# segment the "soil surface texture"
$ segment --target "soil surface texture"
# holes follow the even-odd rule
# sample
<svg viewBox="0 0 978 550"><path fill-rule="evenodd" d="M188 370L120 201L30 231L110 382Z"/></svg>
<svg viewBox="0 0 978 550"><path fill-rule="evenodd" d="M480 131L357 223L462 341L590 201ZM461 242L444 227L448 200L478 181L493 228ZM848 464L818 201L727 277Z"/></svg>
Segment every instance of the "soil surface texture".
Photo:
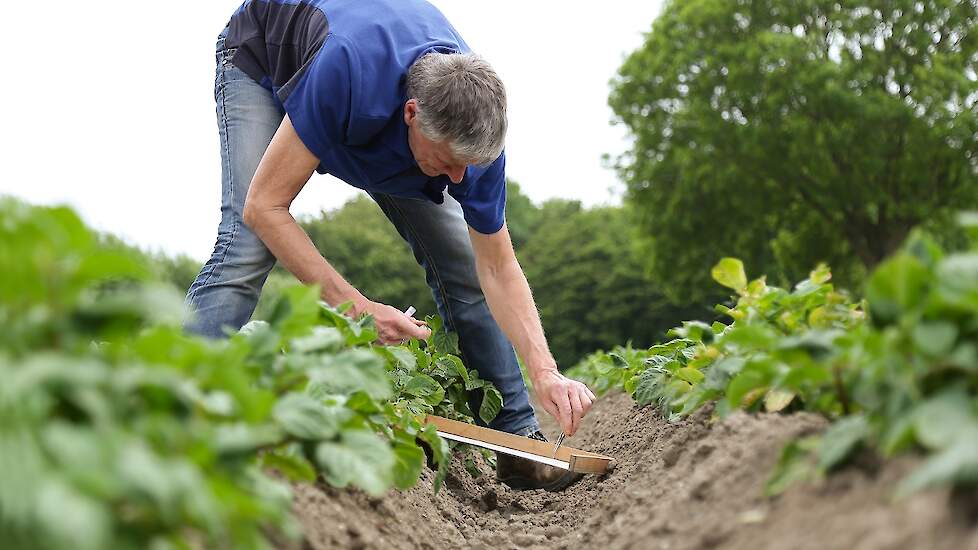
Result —
<svg viewBox="0 0 978 550"><path fill-rule="evenodd" d="M959 494L943 490L920 493L897 502L891 497L896 482L920 461L910 458L881 463L868 457L816 484L796 485L776 498L763 497L763 488L784 443L793 438L823 430L826 421L812 414L736 414L722 421L711 422L711 412L705 409L687 420L669 423L652 407L637 408L628 396L613 393L596 402L579 433L565 443L571 446L616 457L617 467L610 475L586 477L562 493L515 491L496 482L491 468L482 465L483 476L474 478L456 463L440 493L433 495L433 473L426 470L416 488L374 499L354 490L339 490L323 485L297 485L294 508L306 531L303 549L432 549L455 548L492 549L710 549L978 549L978 499L974 493Z"/></svg>

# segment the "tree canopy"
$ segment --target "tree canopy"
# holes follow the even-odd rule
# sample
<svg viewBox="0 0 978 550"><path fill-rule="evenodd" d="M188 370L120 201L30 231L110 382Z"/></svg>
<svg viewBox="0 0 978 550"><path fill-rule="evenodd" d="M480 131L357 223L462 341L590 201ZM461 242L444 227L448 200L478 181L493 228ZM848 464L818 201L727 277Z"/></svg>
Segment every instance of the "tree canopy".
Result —
<svg viewBox="0 0 978 550"><path fill-rule="evenodd" d="M978 3L974 0L855 2L832 0L775 1L771 0L685 0L668 2L641 47L627 58L613 82L609 105L634 138L632 149L617 161L627 188L626 201L634 207L653 276L674 300L704 300L712 286L701 268L727 255L736 255L760 271L796 281L819 261L828 261L845 283L857 281L863 272L896 249L914 225L943 222L954 208L978 204L978 76Z"/></svg>
<svg viewBox="0 0 978 550"><path fill-rule="evenodd" d="M577 201L554 199L544 203L537 211L532 236L517 253L532 289L552 351L560 366L569 366L588 353L628 341L638 346L648 346L687 315L709 315L708 310L672 306L647 276L635 250L630 219L624 208L611 206L586 209Z"/></svg>

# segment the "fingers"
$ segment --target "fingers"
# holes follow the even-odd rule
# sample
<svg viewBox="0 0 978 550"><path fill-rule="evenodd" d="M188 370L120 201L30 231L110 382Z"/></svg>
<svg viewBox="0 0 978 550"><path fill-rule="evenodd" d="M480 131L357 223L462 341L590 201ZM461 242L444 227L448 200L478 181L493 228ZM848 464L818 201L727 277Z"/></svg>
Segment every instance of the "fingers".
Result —
<svg viewBox="0 0 978 550"><path fill-rule="evenodd" d="M588 412L593 404L594 399L593 395L587 387L586 385L579 383L578 387L580 391L579 392L579 396L582 404L581 419L586 416Z"/></svg>
<svg viewBox="0 0 978 550"><path fill-rule="evenodd" d="M554 388L555 396L553 401L558 411L557 419L564 433L569 435L573 433L572 412L569 395L565 385L559 385Z"/></svg>
<svg viewBox="0 0 978 550"><path fill-rule="evenodd" d="M424 340L430 336L431 332L426 325L419 325L414 323L412 319L403 316L396 321L395 332L396 333L394 339L396 343L403 343L412 338Z"/></svg>
<svg viewBox="0 0 978 550"><path fill-rule="evenodd" d="M409 319L403 324L404 332L410 337L420 339L425 339L432 333L427 327L415 324Z"/></svg>
<svg viewBox="0 0 978 550"><path fill-rule="evenodd" d="M588 396L591 401L592 402L596 400L596 396L595 395L586 385L582 384Z"/></svg>
<svg viewBox="0 0 978 550"><path fill-rule="evenodd" d="M571 407L571 431L567 432L567 435L574 435L580 425L581 420L584 414L584 408L581 397L581 392L576 388L571 388L569 396L569 400Z"/></svg>
<svg viewBox="0 0 978 550"><path fill-rule="evenodd" d="M539 399L546 412L556 419L559 415L559 412L555 404L551 400L547 399Z"/></svg>

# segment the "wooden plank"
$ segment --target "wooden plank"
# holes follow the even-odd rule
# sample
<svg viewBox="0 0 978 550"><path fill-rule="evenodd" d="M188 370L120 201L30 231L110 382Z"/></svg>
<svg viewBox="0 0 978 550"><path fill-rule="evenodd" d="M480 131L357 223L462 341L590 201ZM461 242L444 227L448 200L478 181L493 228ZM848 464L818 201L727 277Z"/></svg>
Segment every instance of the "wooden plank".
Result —
<svg viewBox="0 0 978 550"><path fill-rule="evenodd" d="M567 464L566 468L561 464L551 464L571 471L589 473L604 473L614 467L614 458L561 445L554 455L554 445L550 443L469 424L429 414L425 421L433 425L444 435L452 435L451 439L466 438L470 443L517 456L534 455L529 458L543 462L556 461ZM548 460L538 460L542 457Z"/></svg>
<svg viewBox="0 0 978 550"><path fill-rule="evenodd" d="M587 456L574 454L571 454L567 469L576 472L602 474L613 470L616 464L615 460L608 457Z"/></svg>

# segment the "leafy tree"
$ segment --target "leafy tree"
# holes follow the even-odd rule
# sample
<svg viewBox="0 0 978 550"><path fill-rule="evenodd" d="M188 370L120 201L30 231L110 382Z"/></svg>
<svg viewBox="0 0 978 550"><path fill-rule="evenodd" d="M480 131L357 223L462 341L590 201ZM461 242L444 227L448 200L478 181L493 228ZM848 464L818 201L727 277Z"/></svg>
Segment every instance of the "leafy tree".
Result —
<svg viewBox="0 0 978 550"><path fill-rule="evenodd" d="M645 44L626 59L613 83L609 104L634 137L633 149L617 161L627 187L627 202L635 207L653 275L673 300L705 299L710 285L703 268L726 255L736 255L782 281L796 280L819 261L831 261L839 278L850 286L902 242L912 227L922 224L945 225L951 209L978 204L978 75L978 4L977 0L875 1L686 0L669 2L647 36Z"/></svg>
<svg viewBox="0 0 978 550"><path fill-rule="evenodd" d="M107 233L102 233L95 235L101 247L117 249L120 253L139 258L156 280L168 284L181 293L185 293L189 288L198 274L203 263L184 254L171 256L160 250L152 251L131 244L125 240L115 235Z"/></svg>
<svg viewBox="0 0 978 550"><path fill-rule="evenodd" d="M552 352L560 365L568 366L588 352L629 340L638 345L648 345L687 314L701 315L709 313L695 308L683 309L670 305L647 277L632 245L631 223L623 207L582 208L579 202L557 199L546 202L538 211L532 238L517 252L534 293Z"/></svg>
<svg viewBox="0 0 978 550"><path fill-rule="evenodd" d="M163 253L155 253L148 256L147 260L156 272L161 280L169 283L182 292L186 292L200 271L201 265L199 262L185 255L169 256Z"/></svg>
<svg viewBox="0 0 978 550"><path fill-rule="evenodd" d="M522 193L521 188L517 182L508 179L507 184L506 222L515 249L518 250L530 240L537 217L538 209L526 195Z"/></svg>

